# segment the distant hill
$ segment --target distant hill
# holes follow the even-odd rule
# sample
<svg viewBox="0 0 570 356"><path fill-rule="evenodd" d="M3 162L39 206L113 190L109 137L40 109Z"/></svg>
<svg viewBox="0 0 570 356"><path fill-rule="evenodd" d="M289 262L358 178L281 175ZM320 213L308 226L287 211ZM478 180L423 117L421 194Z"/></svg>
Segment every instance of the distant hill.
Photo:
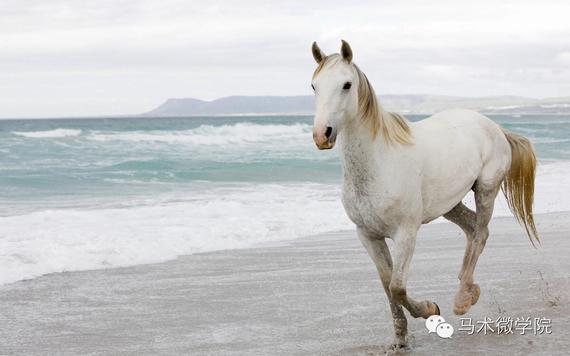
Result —
<svg viewBox="0 0 570 356"><path fill-rule="evenodd" d="M427 95L383 95L379 97L382 106L388 110L409 114L429 114L449 108L467 108L490 114L570 114L570 97L565 97L538 99L514 96L495 96L474 98L466 97ZM148 116L189 116L267 114L310 115L314 110L314 96L230 96L210 101L188 98L169 99L158 107L141 115Z"/></svg>
<svg viewBox="0 0 570 356"><path fill-rule="evenodd" d="M145 114L149 116L185 116L208 115L227 115L250 114L271 114L276 113L299 114L307 114L312 112L314 104L314 98L311 96L231 96L209 101L204 101L192 98L170 99L155 109Z"/></svg>

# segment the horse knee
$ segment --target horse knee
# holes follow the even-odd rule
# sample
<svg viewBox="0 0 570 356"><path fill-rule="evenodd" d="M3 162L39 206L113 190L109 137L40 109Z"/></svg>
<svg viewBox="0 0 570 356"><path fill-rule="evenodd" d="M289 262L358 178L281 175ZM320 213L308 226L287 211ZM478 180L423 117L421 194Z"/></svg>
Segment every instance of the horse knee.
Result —
<svg viewBox="0 0 570 356"><path fill-rule="evenodd" d="M392 297L394 301L398 303L402 303L405 299L407 294L405 287L398 283L397 284L393 283L391 283L389 289Z"/></svg>
<svg viewBox="0 0 570 356"><path fill-rule="evenodd" d="M475 241L482 243L484 245L489 235L489 230L487 226L482 226L484 227L478 227L478 228L475 235Z"/></svg>

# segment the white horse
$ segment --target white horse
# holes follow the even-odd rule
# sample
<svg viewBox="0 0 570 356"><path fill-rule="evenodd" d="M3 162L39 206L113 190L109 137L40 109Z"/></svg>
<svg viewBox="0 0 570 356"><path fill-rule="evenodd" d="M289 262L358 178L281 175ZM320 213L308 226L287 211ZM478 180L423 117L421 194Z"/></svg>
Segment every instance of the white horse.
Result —
<svg viewBox="0 0 570 356"><path fill-rule="evenodd" d="M434 302L413 300L406 292L406 282L419 227L441 216L460 226L468 240L459 276L460 284L454 303L454 312L460 316L479 300L480 289L473 279L474 269L486 242L495 199L501 186L514 215L525 228L530 240L540 242L533 219L532 209L536 160L532 145L526 138L506 131L497 124L479 113L467 110L447 110L415 123L410 123L400 115L384 111L380 106L373 89L363 72L352 61L352 51L348 43L342 41L341 53L326 56L314 42L311 50L318 65L311 82L317 98L313 132L314 142L319 149L332 149L338 134L343 173L342 201L348 217L355 223L359 237L375 264L389 300L395 329L394 348L406 347L407 323L402 306L414 317L428 318L441 312ZM471 189L475 192L476 213L463 205L462 200ZM393 261L385 240L388 236L394 241Z"/></svg>

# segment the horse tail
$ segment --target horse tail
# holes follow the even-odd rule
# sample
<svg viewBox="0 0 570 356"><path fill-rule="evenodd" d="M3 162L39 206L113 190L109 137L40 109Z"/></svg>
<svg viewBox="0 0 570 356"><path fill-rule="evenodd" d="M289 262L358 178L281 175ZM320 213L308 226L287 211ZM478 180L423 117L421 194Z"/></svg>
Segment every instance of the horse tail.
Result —
<svg viewBox="0 0 570 356"><path fill-rule="evenodd" d="M536 168L536 155L532 144L527 138L507 131L503 129L503 132L511 148L512 159L510 168L506 175L501 187L510 209L517 220L525 229L531 243L536 248L535 241L540 245L540 239L534 221L533 211L534 187Z"/></svg>

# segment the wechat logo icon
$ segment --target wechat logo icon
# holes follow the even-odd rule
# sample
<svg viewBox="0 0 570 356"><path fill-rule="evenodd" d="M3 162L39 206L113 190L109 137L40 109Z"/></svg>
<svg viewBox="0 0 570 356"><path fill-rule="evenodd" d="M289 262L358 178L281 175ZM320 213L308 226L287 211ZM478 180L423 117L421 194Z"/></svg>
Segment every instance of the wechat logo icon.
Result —
<svg viewBox="0 0 570 356"><path fill-rule="evenodd" d="M433 315L426 319L425 325L429 333L436 333L439 337L444 338L451 338L454 332L453 326L446 322L442 316L438 315Z"/></svg>

